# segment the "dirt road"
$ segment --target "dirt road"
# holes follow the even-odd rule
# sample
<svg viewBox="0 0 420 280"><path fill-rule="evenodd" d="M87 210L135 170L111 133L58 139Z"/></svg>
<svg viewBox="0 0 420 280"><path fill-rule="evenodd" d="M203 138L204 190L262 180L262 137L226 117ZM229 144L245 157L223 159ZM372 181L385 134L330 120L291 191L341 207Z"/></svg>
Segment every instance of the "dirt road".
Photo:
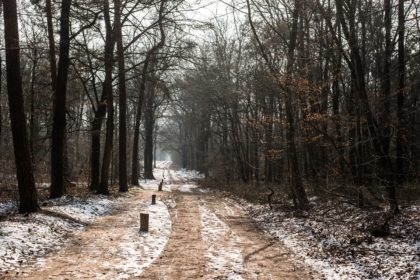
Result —
<svg viewBox="0 0 420 280"><path fill-rule="evenodd" d="M147 190L133 189L133 195L125 200L113 214L100 218L81 232L73 237L68 246L38 262L36 267L25 274L5 276L5 279L166 279L170 280L191 279L310 279L310 272L303 267L297 266L291 254L280 244L264 236L242 210L236 205L228 201L197 189L195 185L171 171L166 166L162 166L166 173L166 179L171 191L159 192L159 199L169 205L168 221L161 224L170 227L167 231L161 228L162 232L154 233L162 238L152 240L160 244L145 249L144 243L151 244L138 231L138 213L155 191Z"/></svg>

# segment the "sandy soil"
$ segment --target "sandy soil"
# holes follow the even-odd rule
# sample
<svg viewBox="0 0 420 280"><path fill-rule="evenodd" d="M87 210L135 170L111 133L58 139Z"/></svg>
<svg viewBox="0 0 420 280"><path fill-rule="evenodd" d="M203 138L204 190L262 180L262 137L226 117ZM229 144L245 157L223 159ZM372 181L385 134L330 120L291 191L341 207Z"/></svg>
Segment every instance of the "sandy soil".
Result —
<svg viewBox="0 0 420 280"><path fill-rule="evenodd" d="M142 279L199 279L204 277L205 263L203 252L203 244L201 236L198 201L197 195L175 195L175 201L177 206L171 211L172 223L172 232L171 237L166 247L159 260L153 264L142 276Z"/></svg>
<svg viewBox="0 0 420 280"><path fill-rule="evenodd" d="M304 267L299 267L290 253L280 244L264 236L261 232L237 205L228 205L225 201L195 189L185 192L178 191L185 182L176 178L174 174L168 170L169 176L173 185L172 192L160 193L160 198L167 201L172 201L170 208L172 224L172 233L161 255L138 276L140 270L124 266L126 256L121 243L132 241L138 228L138 205L149 200L154 191L135 189L133 195L113 214L100 218L81 232L75 235L67 246L58 252L49 255L41 261L42 265L26 275L6 275L0 278L7 279L164 279L172 280L191 279L311 279L311 273ZM212 236L217 240L203 240L203 236ZM140 243L136 248L140 255L143 250ZM202 220L211 216L215 220L208 222ZM203 223L207 227L203 235ZM214 257L220 261L214 265ZM203 216L204 209L207 216Z"/></svg>

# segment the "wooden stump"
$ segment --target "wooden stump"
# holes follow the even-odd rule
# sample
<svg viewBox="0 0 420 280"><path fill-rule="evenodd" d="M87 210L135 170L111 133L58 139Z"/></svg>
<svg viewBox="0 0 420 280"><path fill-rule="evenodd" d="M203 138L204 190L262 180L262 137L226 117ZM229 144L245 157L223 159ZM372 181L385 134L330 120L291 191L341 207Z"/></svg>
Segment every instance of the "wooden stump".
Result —
<svg viewBox="0 0 420 280"><path fill-rule="evenodd" d="M152 195L152 203L150 204L155 205L156 203L156 195L154 195L156 194Z"/></svg>
<svg viewBox="0 0 420 280"><path fill-rule="evenodd" d="M158 191L162 191L163 183L163 178L159 184L158 189Z"/></svg>
<svg viewBox="0 0 420 280"><path fill-rule="evenodd" d="M149 226L149 214L145 213L140 213L140 231L143 232L148 232Z"/></svg>

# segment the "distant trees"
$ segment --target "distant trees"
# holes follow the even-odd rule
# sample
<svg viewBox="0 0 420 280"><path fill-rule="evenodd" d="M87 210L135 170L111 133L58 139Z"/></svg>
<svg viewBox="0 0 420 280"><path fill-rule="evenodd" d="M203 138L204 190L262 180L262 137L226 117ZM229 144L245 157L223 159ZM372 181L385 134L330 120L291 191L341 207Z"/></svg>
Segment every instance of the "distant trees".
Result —
<svg viewBox="0 0 420 280"><path fill-rule="evenodd" d="M25 10L19 17L11 18L7 15L8 24L13 19L22 23L21 41L24 46L13 60L22 60L21 85L14 87L20 81L16 78L10 89L21 93L22 108L13 110L12 128L16 118L20 121L18 133L25 132L27 122L29 135L14 137L18 141L16 150L20 160L16 164L24 165L25 172L34 173L37 183L48 182L47 176L51 178L49 197L61 197L72 185L67 181L74 180L88 183L91 191L108 195L110 183L118 183L120 191L128 191L128 164L132 163L133 176L131 181L138 185L141 141L145 93L160 87L156 91L159 96L153 106L152 120L156 120L157 107L162 106L160 96L165 83L160 79L165 72L174 70L182 58L184 40L181 29L175 27L179 20L184 1L110 1L61 1L31 1L23 0L14 9ZM33 211L38 208L28 206L29 192L35 203L37 199L34 179L26 175L31 187L21 188L21 176L18 175L19 189L29 190L21 195L21 199L26 201L23 211ZM0 161L6 162L9 156L8 145L9 122L1 122L0 137L6 141L0 142L0 151L6 154ZM1 180L0 189L6 188L14 181L13 170L3 163L0 175L8 180ZM8 106L0 97L0 113L5 113L21 102L17 96L17 102ZM156 135L152 132L151 154L153 159ZM29 163L24 160L25 148L29 150ZM159 82L147 84L146 80L151 77ZM114 139L118 139L119 150L114 148ZM144 89L139 91L138 85L144 83ZM18 37L13 37L14 43L19 43ZM165 92L164 99L168 100L169 93ZM129 148L133 147L133 157ZM33 169L27 168L28 163ZM59 29L58 34L53 31ZM18 166L19 173L22 168Z"/></svg>
<svg viewBox="0 0 420 280"><path fill-rule="evenodd" d="M143 66L141 75L141 79L139 88L139 92L135 122L134 137L133 144L131 184L138 185L139 175L139 150L140 128L140 123L142 115L143 104L146 94L145 95L147 84L150 84L150 74L154 71L153 67L156 63L156 52L160 50L164 46L166 38L164 27L164 17L163 19L165 4L166 1L161 1L159 11L158 26L159 24L160 40L149 50L147 52ZM151 163L149 158L151 158L150 154L153 154L153 148L148 143L147 148L148 157L145 156L145 162L146 160L145 169L147 168L147 172L145 172L145 178L153 178L153 166L150 166ZM149 91L154 86L153 83L149 87ZM150 142L150 133L146 133L148 135Z"/></svg>
<svg viewBox="0 0 420 280"><path fill-rule="evenodd" d="M176 152L180 165L229 182L238 181L248 184L288 185L287 191L297 207L303 209L308 205L307 193L338 193L348 196L360 206L385 197L393 214L398 212L397 197L404 184L418 182L420 157L419 110L419 19L420 5L416 1L360 0L309 1L247 0L235 6L229 21L224 22L219 18L208 24L198 25L210 42L193 43L183 14L184 0L133 1L129 0L63 2L22 0L16 8L28 11L15 19L21 22L21 48L17 54L6 46L6 59L21 60L20 73L9 74L22 77L8 81L14 97L22 95L8 105L0 96L0 113L5 114L10 110L11 124L2 116L0 124L0 150L3 155L0 188L12 184L14 171L6 164L12 157L9 150L11 130L19 157L26 158L26 148L30 159L19 160L20 170L31 171L26 160L32 161L33 176L39 183L51 180L50 197L59 197L66 192L64 177L88 183L91 191L108 194L110 184L119 184L120 192L128 189L127 175L131 184L138 185L142 167L146 178L153 178L153 160L156 156L156 128L166 139L167 149ZM19 43L9 32L16 32L4 8L6 44ZM30 195L22 194L26 202L36 195L33 182L28 182ZM7 62L7 71L18 71ZM3 5L11 9L11 1L3 1ZM23 107L12 111L12 106Z"/></svg>
<svg viewBox="0 0 420 280"><path fill-rule="evenodd" d="M195 69L186 72L184 78L178 82L178 108L175 113L179 130L177 134L180 161L184 167L199 169L200 164L207 166L209 175L226 181L239 180L245 183L290 184L289 192L298 208L304 208L307 203L306 192L319 194L323 192L344 194L360 206L385 197L391 213L398 213L398 190L403 182L418 182L418 141L413 137L418 134L407 127L418 127L419 109L417 99L418 90L408 84L418 84L418 38L414 35L419 29L413 24L417 17L407 18L409 14L419 14L419 5L407 2L343 0L310 2L297 0L293 1L246 1L243 13L235 13L235 32L227 32L224 24L218 20L210 34L216 34L208 45L201 46L207 51L196 51ZM208 146L207 157L199 157L203 146ZM199 117L201 111L208 115L209 125ZM200 131L205 131L206 138L201 137Z"/></svg>

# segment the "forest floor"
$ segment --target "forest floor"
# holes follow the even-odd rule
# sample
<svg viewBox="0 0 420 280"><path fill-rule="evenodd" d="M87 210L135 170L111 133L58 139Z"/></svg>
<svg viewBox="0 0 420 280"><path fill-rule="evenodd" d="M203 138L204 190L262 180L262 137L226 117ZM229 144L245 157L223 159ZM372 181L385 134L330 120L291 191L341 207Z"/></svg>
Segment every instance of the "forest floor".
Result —
<svg viewBox="0 0 420 280"><path fill-rule="evenodd" d="M140 181L141 188L132 187L129 193L110 196L82 195L42 201L42 211L28 215L17 215L15 203L10 202L0 203L0 279L219 279L415 279L420 280L420 208L417 203L402 207L402 213L390 221L391 235L384 238L374 238L369 232L370 225L383 221L384 212L380 209L360 209L342 199L322 200L316 197L310 197L310 210L299 213L293 210L290 200L274 206L272 210L266 203L249 202L221 189L208 188L205 183L199 188L197 182L201 175L192 171L170 169L171 162L160 162L155 170L155 180ZM150 214L149 233L139 232L139 214L145 212ZM151 205L151 194L157 194L157 205ZM164 180L162 193L157 191L158 184ZM264 193L261 188L256 193Z"/></svg>
<svg viewBox="0 0 420 280"><path fill-rule="evenodd" d="M82 199L66 198L45 202L41 212L27 216L14 214L3 215L0 225L0 279L187 279L309 279L321 277L296 258L286 246L265 234L255 226L255 222L238 202L220 197L209 191L198 188L194 181L199 175L194 172L169 170L169 162L161 162L155 172L156 180L141 181L142 188L131 188L129 194L113 198L97 196ZM149 233L139 233L139 212L148 212L150 216ZM13 206L8 204L0 204L0 212L7 213L12 211ZM157 205L150 205L151 194L158 194ZM163 192L157 192L158 183L164 178Z"/></svg>

